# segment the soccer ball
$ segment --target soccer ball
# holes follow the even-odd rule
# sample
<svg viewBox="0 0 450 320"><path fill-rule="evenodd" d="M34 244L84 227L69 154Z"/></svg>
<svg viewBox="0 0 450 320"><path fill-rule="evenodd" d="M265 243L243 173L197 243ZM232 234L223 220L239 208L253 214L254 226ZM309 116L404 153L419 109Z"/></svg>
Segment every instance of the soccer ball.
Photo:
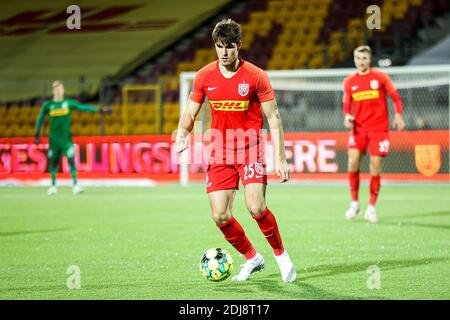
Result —
<svg viewBox="0 0 450 320"><path fill-rule="evenodd" d="M207 280L218 282L227 279L231 275L233 267L233 260L230 254L226 250L219 248L213 248L206 251L202 256L200 260L200 269L201 273L205 276Z"/></svg>

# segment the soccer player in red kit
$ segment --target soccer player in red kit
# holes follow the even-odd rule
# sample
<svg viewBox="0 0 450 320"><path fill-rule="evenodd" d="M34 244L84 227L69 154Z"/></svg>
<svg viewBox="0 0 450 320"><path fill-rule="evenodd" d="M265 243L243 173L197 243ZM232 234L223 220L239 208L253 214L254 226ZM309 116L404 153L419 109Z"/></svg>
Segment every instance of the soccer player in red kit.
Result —
<svg viewBox="0 0 450 320"><path fill-rule="evenodd" d="M211 130L214 137L207 172L207 192L213 219L229 243L246 258L246 262L237 276L233 280L246 281L253 272L264 270L265 263L261 254L257 252L247 237L242 227L232 214L232 204L241 179L244 186L246 207L273 249L275 258L279 267L283 281L292 283L296 278L296 270L283 244L275 217L266 205L265 196L267 180L262 149L263 113L267 118L271 132L275 151L275 168L281 182L289 181L290 175L289 168L286 160L282 125L273 90L266 73L254 65L239 58L238 53L241 47L241 32L240 25L230 19L224 19L215 26L212 36L218 59L197 72L187 106L180 119L175 146L179 154L188 147L187 137L193 128L195 119L206 96L209 102L212 118Z"/></svg>
<svg viewBox="0 0 450 320"><path fill-rule="evenodd" d="M365 219L373 223L378 222L375 206L380 189L380 178L383 158L388 155L390 143L389 138L389 116L387 100L387 93L394 101L395 115L392 127L402 130L406 127L402 115L402 101L389 76L385 73L370 67L371 59L371 49L367 46L360 46L354 50L354 62L358 71L344 79L343 84L344 94L343 98L344 126L351 130L348 146L348 167L350 188L352 201L349 210L344 214L348 220L356 217L360 209L358 198L360 161L368 149L370 154L370 202L365 214Z"/></svg>

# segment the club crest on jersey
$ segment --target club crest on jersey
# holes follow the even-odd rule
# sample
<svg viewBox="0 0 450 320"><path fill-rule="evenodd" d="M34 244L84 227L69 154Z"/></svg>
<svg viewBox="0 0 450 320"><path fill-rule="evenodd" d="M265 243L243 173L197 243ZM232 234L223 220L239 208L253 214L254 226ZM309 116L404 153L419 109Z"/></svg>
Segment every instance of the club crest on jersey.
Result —
<svg viewBox="0 0 450 320"><path fill-rule="evenodd" d="M249 84L245 83L242 83L238 85L238 93L242 96L247 96L249 92Z"/></svg>
<svg viewBox="0 0 450 320"><path fill-rule="evenodd" d="M378 80L372 80L371 79L370 84L371 89L375 90L378 89L379 85L379 84Z"/></svg>
<svg viewBox="0 0 450 320"><path fill-rule="evenodd" d="M62 107L62 109L67 109L68 107L68 103L67 102L63 102Z"/></svg>

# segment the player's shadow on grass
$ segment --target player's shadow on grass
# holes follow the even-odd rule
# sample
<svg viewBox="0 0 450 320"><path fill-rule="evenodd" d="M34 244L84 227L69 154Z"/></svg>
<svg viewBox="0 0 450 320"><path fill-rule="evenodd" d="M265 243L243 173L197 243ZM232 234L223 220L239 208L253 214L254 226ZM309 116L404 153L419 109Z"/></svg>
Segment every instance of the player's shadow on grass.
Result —
<svg viewBox="0 0 450 320"><path fill-rule="evenodd" d="M214 288L215 291L245 294L252 294L253 299L259 299L262 291L271 295L270 299L276 299L285 300L289 299L294 300L311 300L320 299L343 300L358 300L362 299L361 297L344 295L344 294L329 292L304 282L302 278L298 278L294 283L283 283L278 272L270 274L262 274L253 276L252 279L244 283L230 282L224 283L223 286ZM278 296L275 298L272 296Z"/></svg>
<svg viewBox="0 0 450 320"><path fill-rule="evenodd" d="M47 233L58 232L67 231L71 229L65 228L61 228L59 229L52 229L32 230L16 231L4 232L0 232L0 237L4 237L21 235L32 234Z"/></svg>
<svg viewBox="0 0 450 320"><path fill-rule="evenodd" d="M437 212L430 212L407 215L404 215L397 217L390 216L385 218L386 219L404 219L415 218L430 217L449 216L450 216L450 211L441 211Z"/></svg>
<svg viewBox="0 0 450 320"><path fill-rule="evenodd" d="M301 270L299 274L300 281L306 280L308 279L348 273L361 272L366 271L369 266L377 265L381 270L381 272L388 270L397 269L429 264L442 261L450 260L450 257L435 257L431 258L391 260L385 260L361 262L350 264L327 264L309 267L305 270Z"/></svg>
<svg viewBox="0 0 450 320"><path fill-rule="evenodd" d="M450 229L450 224L436 224L424 223L412 221L403 221L409 219L424 218L435 217L441 217L450 216L450 211L442 211L440 212L436 212L422 213L410 215L395 217L392 216L381 219L379 223L381 224L401 226L413 226L431 228L446 229Z"/></svg>
<svg viewBox="0 0 450 320"><path fill-rule="evenodd" d="M347 300L351 299L358 300L363 298L355 296L350 296L338 293L335 293L324 290L302 281L302 278L298 278L292 283L283 283L278 273L272 273L268 277L277 279L261 279L254 282L259 286L259 291L265 291L273 294L275 292L278 294L280 299L312 300L315 299ZM295 286L295 290L291 290L293 286Z"/></svg>
<svg viewBox="0 0 450 320"><path fill-rule="evenodd" d="M310 267L306 269L299 269L297 279L294 283L286 284L282 282L278 273L264 274L255 274L250 281L243 284L232 282L224 283L224 286L215 288L215 290L224 292L224 291L244 293L254 293L257 300L257 293L263 291L272 294L276 294L281 299L332 299L339 300L378 299L387 299L386 297L370 296L365 298L337 293L329 292L307 283L308 279L334 276L358 272L365 272L369 266L377 265L381 270L381 272L393 269L397 269L429 264L437 262L450 260L450 257L435 257L431 258L371 261L352 263L354 264L324 264ZM291 289L295 284L296 290Z"/></svg>

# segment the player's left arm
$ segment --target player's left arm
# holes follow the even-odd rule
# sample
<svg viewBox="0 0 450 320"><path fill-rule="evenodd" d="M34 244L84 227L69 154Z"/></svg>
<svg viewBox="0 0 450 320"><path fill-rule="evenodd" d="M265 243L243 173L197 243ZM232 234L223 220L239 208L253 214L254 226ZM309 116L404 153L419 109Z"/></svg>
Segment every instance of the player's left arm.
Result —
<svg viewBox="0 0 450 320"><path fill-rule="evenodd" d="M261 103L263 112L268 121L270 129L272 142L274 146L275 154L275 168L276 172L280 179L281 183L288 181L290 178L290 171L289 166L287 162L285 153L284 134L283 126L277 104L275 99L274 99Z"/></svg>
<svg viewBox="0 0 450 320"><path fill-rule="evenodd" d="M399 94L390 77L386 74L385 73L384 85L387 92L389 96L390 96L394 103L395 114L393 123L393 127L398 129L399 130L403 130L406 126L402 115L403 107L402 100Z"/></svg>
<svg viewBox="0 0 450 320"><path fill-rule="evenodd" d="M83 104L79 102L72 100L70 100L70 104L71 108L82 111L91 112L109 113L112 112L112 108L108 106L106 106L99 108L95 106L88 104Z"/></svg>
<svg viewBox="0 0 450 320"><path fill-rule="evenodd" d="M256 85L256 89L257 95L262 107L262 111L267 119L269 125L275 152L275 167L276 173L279 177L282 183L288 181L290 177L289 167L286 160L284 140L284 135L282 123L275 97L273 89L268 76L264 71L260 70L257 72Z"/></svg>
<svg viewBox="0 0 450 320"><path fill-rule="evenodd" d="M40 133L41 127L45 117L49 113L48 102L44 102L42 106L41 107L40 112L36 121L35 130L34 142L35 144L39 144L40 142Z"/></svg>

